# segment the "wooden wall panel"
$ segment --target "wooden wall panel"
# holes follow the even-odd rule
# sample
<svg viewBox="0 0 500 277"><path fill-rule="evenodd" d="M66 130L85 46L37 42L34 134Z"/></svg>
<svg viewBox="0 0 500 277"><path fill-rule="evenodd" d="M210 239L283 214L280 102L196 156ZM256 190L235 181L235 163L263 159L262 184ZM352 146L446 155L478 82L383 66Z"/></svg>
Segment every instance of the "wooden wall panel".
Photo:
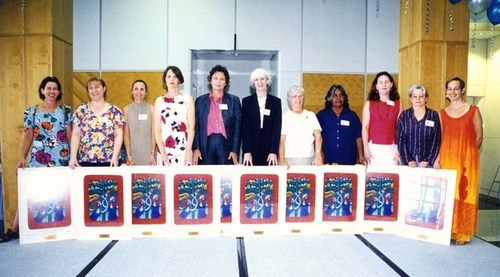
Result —
<svg viewBox="0 0 500 277"><path fill-rule="evenodd" d="M15 214L15 210L17 206L17 189L16 166L19 158L20 143L23 133L23 112L26 107L26 85L24 77L25 70L24 51L24 40L22 36L14 36L12 37L0 37L0 74L0 131L0 135L2 151L2 171L4 199L4 216L6 221L12 219Z"/></svg>
<svg viewBox="0 0 500 277"><path fill-rule="evenodd" d="M422 72L420 81L427 89L429 93L429 99L427 103L427 106L432 109L439 110L441 107L440 103L443 96L441 87L442 87L445 68L445 62L444 60L446 48L446 44L441 42L436 43L426 42L422 44L421 56L427 57L421 61L421 70Z"/></svg>
<svg viewBox="0 0 500 277"><path fill-rule="evenodd" d="M18 35L24 33L24 14L21 10L21 1L4 1L0 7L0 35L12 35L16 34Z"/></svg>
<svg viewBox="0 0 500 277"><path fill-rule="evenodd" d="M36 36L25 36L26 44L25 54L26 56L26 73L25 78L27 86L27 103L35 103L39 102L38 89L40 81L48 75L52 75L52 40L50 35L40 35Z"/></svg>
<svg viewBox="0 0 500 277"><path fill-rule="evenodd" d="M356 112L360 117L365 98L365 76L358 74L323 74L303 73L303 84L306 96L304 106L308 110L310 110L316 113L324 108L325 97L328 90L333 84L339 84L343 86L349 97L350 108Z"/></svg>
<svg viewBox="0 0 500 277"><path fill-rule="evenodd" d="M63 72L60 80L61 80L63 88L63 97L62 101L68 105L73 106L73 96L72 98L73 90L73 46L67 43L63 43L63 59L64 67Z"/></svg>
<svg viewBox="0 0 500 277"><path fill-rule="evenodd" d="M452 4L446 1L446 23L444 31L445 31L445 40L449 42L454 41L465 42L466 44L469 40L469 10L467 5L467 1L461 1L456 4ZM453 26L451 23L451 19L453 19ZM452 25L453 27L451 30Z"/></svg>
<svg viewBox="0 0 500 277"><path fill-rule="evenodd" d="M409 17L410 6L412 5L412 1L408 1L404 2L405 1L401 2L400 12L399 19L400 17L399 30L399 48L403 48L407 47L410 43L410 28L412 27L410 23L410 15ZM401 72L400 69L399 72ZM407 6L404 5L406 4Z"/></svg>
<svg viewBox="0 0 500 277"><path fill-rule="evenodd" d="M72 44L73 38L73 0L51 0L52 8L52 16L53 14L51 25L52 23L52 35L68 43Z"/></svg>
<svg viewBox="0 0 500 277"><path fill-rule="evenodd" d="M154 105L154 102L157 97L165 94L165 90L163 87L162 76L163 72L102 72L102 79L106 82L107 88L107 96L106 100L110 103L122 108L132 102L131 89L132 82L138 79L144 80L148 86L148 94L146 97L147 102ZM94 76L98 76L100 74L93 72L75 72L73 75L73 91L74 95L73 102L74 108L83 102L87 102L89 101L86 88L86 84L89 79Z"/></svg>
<svg viewBox="0 0 500 277"><path fill-rule="evenodd" d="M52 10L53 4L51 3L55 0L40 0L38 1L26 1L25 20L25 30L26 34L52 34L53 18Z"/></svg>

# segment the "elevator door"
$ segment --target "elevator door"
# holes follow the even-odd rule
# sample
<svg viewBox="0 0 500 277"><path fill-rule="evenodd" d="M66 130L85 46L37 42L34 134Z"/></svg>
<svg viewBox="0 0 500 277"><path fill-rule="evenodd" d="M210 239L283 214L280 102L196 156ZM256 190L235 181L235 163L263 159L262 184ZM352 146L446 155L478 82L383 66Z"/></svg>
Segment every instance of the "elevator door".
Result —
<svg viewBox="0 0 500 277"><path fill-rule="evenodd" d="M268 93L278 96L279 81L278 70L278 51L264 50L240 50L236 51L220 50L192 50L191 59L191 93L194 98L209 92L207 77L210 71L215 65L219 64L227 68L230 76L229 93L237 96L241 99L251 94L250 79L250 75L253 70L257 68L263 68L268 71L272 79L272 84Z"/></svg>

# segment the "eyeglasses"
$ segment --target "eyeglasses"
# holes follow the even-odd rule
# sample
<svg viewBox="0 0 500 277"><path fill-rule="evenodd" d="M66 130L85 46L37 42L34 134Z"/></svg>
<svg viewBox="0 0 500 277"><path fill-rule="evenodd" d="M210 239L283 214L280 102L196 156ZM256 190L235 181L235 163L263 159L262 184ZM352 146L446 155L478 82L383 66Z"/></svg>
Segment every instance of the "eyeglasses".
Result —
<svg viewBox="0 0 500 277"><path fill-rule="evenodd" d="M296 98L300 99L304 98L304 95L291 95L290 98L294 99L298 99Z"/></svg>
<svg viewBox="0 0 500 277"><path fill-rule="evenodd" d="M412 95L411 98L414 99L423 99L427 97L424 95Z"/></svg>

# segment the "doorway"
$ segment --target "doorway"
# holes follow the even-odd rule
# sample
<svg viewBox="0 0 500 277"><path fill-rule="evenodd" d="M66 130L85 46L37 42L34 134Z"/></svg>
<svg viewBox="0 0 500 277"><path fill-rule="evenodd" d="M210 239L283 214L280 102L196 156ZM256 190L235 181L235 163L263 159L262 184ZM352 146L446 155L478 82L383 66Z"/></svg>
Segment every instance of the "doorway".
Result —
<svg viewBox="0 0 500 277"><path fill-rule="evenodd" d="M239 97L241 99L251 94L250 80L250 76L253 70L257 68L263 68L267 70L272 79L272 83L268 92L278 97L279 79L278 73L279 55L279 51L271 50L208 50L204 50L191 50L191 95L195 98L209 92L207 77L211 69L218 64L224 66L228 69L230 77L230 83L228 92Z"/></svg>

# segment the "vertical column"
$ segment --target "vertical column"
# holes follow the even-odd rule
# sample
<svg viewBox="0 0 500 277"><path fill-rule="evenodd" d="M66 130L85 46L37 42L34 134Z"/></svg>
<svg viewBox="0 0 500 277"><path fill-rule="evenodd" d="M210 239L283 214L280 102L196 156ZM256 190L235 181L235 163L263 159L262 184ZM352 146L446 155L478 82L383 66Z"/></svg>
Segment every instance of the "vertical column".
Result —
<svg viewBox="0 0 500 277"><path fill-rule="evenodd" d="M399 74L398 87L405 107L409 107L409 100L406 92L412 84L422 83L429 91L428 107L437 110L445 106L444 84L446 80L454 76L458 76L466 80L467 76L469 17L469 12L467 6L467 1L462 1L456 4L452 4L448 1L416 0L402 0L400 7L400 36L399 59Z"/></svg>
<svg viewBox="0 0 500 277"><path fill-rule="evenodd" d="M16 167L18 162L23 134L23 111L29 105L39 103L38 88L40 82L44 77L49 75L58 77L62 84L63 102L71 106L72 68L72 45L73 5L72 0L40 0L34 1L25 0L21 1L3 1L0 7L0 133L2 152L3 188L5 204L4 208L5 212L4 216L5 224L10 227L17 205L17 184Z"/></svg>

